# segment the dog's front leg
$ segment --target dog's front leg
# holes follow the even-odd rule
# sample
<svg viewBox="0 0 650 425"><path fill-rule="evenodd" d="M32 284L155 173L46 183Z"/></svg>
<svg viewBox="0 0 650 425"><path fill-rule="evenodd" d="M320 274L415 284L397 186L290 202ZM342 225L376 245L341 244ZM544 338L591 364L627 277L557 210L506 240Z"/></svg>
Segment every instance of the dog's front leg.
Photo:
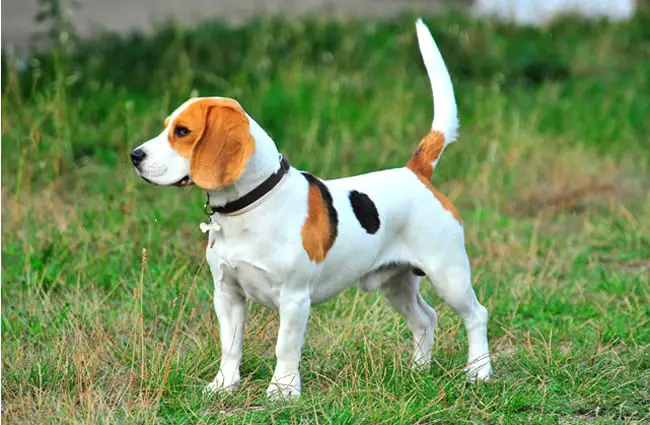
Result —
<svg viewBox="0 0 650 425"><path fill-rule="evenodd" d="M219 323L221 347L221 359L220 368L214 380L206 387L207 391L214 392L222 390L232 390L238 387L240 380L240 366L242 354L243 336L245 324L246 308L245 298L238 287L232 281L213 270L213 276L215 280L214 305Z"/></svg>
<svg viewBox="0 0 650 425"><path fill-rule="evenodd" d="M280 318L280 324L276 346L276 352L277 364L271 382L267 390L268 396L273 399L287 399L301 396L301 383L299 369L300 357L310 310L310 297L309 290L303 291L286 291L281 295L279 308Z"/></svg>

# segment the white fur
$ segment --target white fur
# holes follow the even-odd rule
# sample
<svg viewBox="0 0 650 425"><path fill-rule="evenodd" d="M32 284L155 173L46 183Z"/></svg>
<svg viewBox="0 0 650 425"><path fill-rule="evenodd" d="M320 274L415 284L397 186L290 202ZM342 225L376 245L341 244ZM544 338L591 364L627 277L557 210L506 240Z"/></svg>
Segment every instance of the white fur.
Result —
<svg viewBox="0 0 650 425"><path fill-rule="evenodd" d="M478 301L472 288L470 268L465 248L463 227L411 170L403 167L325 182L331 194L338 217L338 236L322 263L311 262L302 244L301 231L308 213L308 182L298 170L291 167L281 186L257 207L238 215L212 215L212 222L220 225L220 231L210 230L206 257L214 279L214 305L219 322L222 354L220 368L215 378L206 388L211 391L235 389L239 384L247 297L280 312L280 327L276 347L277 363L267 392L273 398L297 397L301 391L299 363L311 306L333 297L356 282L365 291L381 290L389 303L404 316L414 336L414 363L424 367L429 366L437 315L419 294L420 278L411 271L415 266L427 274L439 294L463 320L468 334L468 376L470 380L487 379L491 373L487 336L487 311ZM211 205L221 205L242 195L257 185L279 167L278 152L273 141L253 119L249 118L256 149L240 181L223 190L209 192ZM417 27L425 63L432 83L438 107L434 124L451 136L456 130L456 106L448 73L433 40L422 22L418 20ZM147 153L147 159L170 175L156 175L154 183L170 181L189 171L189 164L182 170L177 159L168 163L167 148L161 140L167 137L163 134L141 146ZM349 201L349 191L353 189L369 195L379 212L380 226L376 233L370 235L359 223ZM141 172L148 179L154 175ZM154 166L145 165L145 171Z"/></svg>
<svg viewBox="0 0 650 425"><path fill-rule="evenodd" d="M450 76L441 54L429 30L422 20L421 18L416 21L416 31L420 50L429 79L435 101L438 105L438 109L434 103L434 118L432 124L432 130L437 130L442 132L445 136L445 144L451 143L456 140L459 124L453 86Z"/></svg>
<svg viewBox="0 0 650 425"><path fill-rule="evenodd" d="M635 0L476 0L473 11L476 16L492 16L504 20L512 21L521 25L543 25L564 14L576 14L584 18L606 18L617 21L631 19L635 11Z"/></svg>

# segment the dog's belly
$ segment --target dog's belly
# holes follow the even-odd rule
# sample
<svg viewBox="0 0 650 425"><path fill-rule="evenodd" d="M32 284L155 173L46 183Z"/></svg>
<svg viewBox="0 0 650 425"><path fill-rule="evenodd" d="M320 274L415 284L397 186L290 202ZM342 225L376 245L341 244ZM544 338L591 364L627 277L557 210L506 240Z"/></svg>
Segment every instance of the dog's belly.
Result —
<svg viewBox="0 0 650 425"><path fill-rule="evenodd" d="M336 296L344 290L351 286L350 282L345 282L347 283L336 285L319 285L317 284L312 286L310 296L310 301L312 306L320 304Z"/></svg>
<svg viewBox="0 0 650 425"><path fill-rule="evenodd" d="M279 308L279 302L281 287L281 282L276 282L271 275L263 267L241 262L237 262L232 265L224 267L224 271L234 278L246 296L248 298L266 307L276 310ZM317 305L335 296L352 285L355 281L351 279L347 282L339 282L336 284L320 282L311 287L310 296L311 305Z"/></svg>
<svg viewBox="0 0 650 425"><path fill-rule="evenodd" d="M275 310L279 309L279 301L283 282L274 277L263 265L240 261L232 261L230 262L224 262L223 272L230 276L235 280L244 293L246 297L262 305ZM317 280L310 285L310 299L311 305L316 305L336 296L346 289L355 284L356 278L351 276L347 278L340 279L339 275L339 279L329 280Z"/></svg>

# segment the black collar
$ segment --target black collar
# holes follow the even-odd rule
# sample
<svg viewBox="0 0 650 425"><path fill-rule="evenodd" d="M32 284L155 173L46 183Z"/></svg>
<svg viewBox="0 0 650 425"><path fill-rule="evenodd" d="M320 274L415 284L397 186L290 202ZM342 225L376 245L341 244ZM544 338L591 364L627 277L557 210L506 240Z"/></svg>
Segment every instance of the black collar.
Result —
<svg viewBox="0 0 650 425"><path fill-rule="evenodd" d="M205 213L209 216L211 216L216 213L225 214L231 214L239 211L249 206L260 199L274 188L282 179L289 169L290 165L288 161L284 156L280 155L280 168L254 189L243 196L222 206L217 207L209 205L209 195L204 208Z"/></svg>

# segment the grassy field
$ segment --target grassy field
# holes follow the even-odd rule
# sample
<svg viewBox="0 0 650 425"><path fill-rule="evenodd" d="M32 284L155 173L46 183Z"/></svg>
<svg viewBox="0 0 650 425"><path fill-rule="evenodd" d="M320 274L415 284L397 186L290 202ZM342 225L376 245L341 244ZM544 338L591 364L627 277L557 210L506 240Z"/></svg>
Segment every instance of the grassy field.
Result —
<svg viewBox="0 0 650 425"><path fill-rule="evenodd" d="M471 387L462 378L467 346L461 323L425 282L422 292L440 314L432 368L422 373L409 370L411 337L403 320L377 294L365 295L354 288L312 311L302 365L303 395L300 401L286 405L269 403L264 392L272 373L277 314L256 306L251 307L245 339L242 390L230 395L204 396L200 391L218 370L218 332L211 299L212 285L203 257L205 238L198 229L205 195L198 189L153 188L136 177L129 164L128 151L161 130L164 116L191 94L233 96L264 126L294 165L328 178L403 165L428 129L431 117L430 89L418 52L412 16L385 22L280 21L260 20L238 29L211 22L188 29L164 24L151 36L105 36L79 43L65 54L56 49L36 57L22 73L3 60L2 111L2 421L8 424L147 424L151 423L388 424L439 423L567 424L646 423L650 418L650 97L650 13L642 12L629 24L560 22L545 30L518 29L451 15L427 20L448 63L456 87L461 119L460 141L447 149L432 181L454 201L463 216L478 297L489 310L495 380Z"/></svg>

